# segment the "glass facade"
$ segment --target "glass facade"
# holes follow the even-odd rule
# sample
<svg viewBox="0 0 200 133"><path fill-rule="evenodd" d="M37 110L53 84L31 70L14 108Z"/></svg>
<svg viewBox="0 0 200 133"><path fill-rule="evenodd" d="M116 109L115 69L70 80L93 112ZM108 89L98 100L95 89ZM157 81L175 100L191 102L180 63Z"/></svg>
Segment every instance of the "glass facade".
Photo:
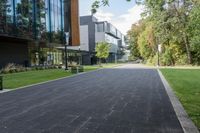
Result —
<svg viewBox="0 0 200 133"><path fill-rule="evenodd" d="M115 36L118 35L116 34L117 30L113 25L109 24L109 32Z"/></svg>
<svg viewBox="0 0 200 133"><path fill-rule="evenodd" d="M105 21L103 22L98 22L95 24L95 28L96 32L105 32L112 35L113 36L119 39L123 38L122 37L122 33L111 24Z"/></svg>
<svg viewBox="0 0 200 133"><path fill-rule="evenodd" d="M64 0L1 0L0 3L0 34L28 39L33 40L50 42L51 43L62 43L63 38L64 22Z"/></svg>
<svg viewBox="0 0 200 133"><path fill-rule="evenodd" d="M96 31L99 32L104 32L105 31L104 28L104 23L99 23L95 24Z"/></svg>
<svg viewBox="0 0 200 133"><path fill-rule="evenodd" d="M33 65L50 64L48 65L58 64L62 64L63 60L63 50L57 47L63 46L64 38L64 28L66 31L66 27L70 27L69 18L69 13L70 0L0 0L0 36L4 36L14 38L23 39L27 40L27 45L29 46L28 50L30 59L29 60L30 64ZM65 13L68 11L68 14Z"/></svg>

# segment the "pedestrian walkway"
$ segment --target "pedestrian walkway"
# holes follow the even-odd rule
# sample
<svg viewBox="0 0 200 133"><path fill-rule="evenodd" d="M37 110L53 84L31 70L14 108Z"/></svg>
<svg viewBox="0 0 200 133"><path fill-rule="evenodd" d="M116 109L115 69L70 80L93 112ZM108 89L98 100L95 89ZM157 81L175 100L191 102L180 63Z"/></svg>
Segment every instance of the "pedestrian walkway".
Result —
<svg viewBox="0 0 200 133"><path fill-rule="evenodd" d="M52 82L27 88L0 94L0 132L3 133L72 133L183 133L183 131L159 76L156 69L131 69L126 66L113 69L104 69Z"/></svg>

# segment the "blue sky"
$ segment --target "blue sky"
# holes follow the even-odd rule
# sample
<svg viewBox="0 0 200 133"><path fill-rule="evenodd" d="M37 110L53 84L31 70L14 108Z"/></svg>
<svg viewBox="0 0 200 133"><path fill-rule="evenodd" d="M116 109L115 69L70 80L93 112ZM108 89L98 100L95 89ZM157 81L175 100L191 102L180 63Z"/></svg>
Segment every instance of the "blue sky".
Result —
<svg viewBox="0 0 200 133"><path fill-rule="evenodd" d="M129 9L132 8L135 4L134 0L133 0L130 2L126 2L126 0L110 0L110 5L106 7L103 7L99 8L107 12L111 12L117 15L120 15L126 12L128 8ZM80 13L81 17L83 15L88 15L89 11L90 13L91 6L94 0L79 0L80 4L79 7L80 5Z"/></svg>
<svg viewBox="0 0 200 133"><path fill-rule="evenodd" d="M126 32L130 29L132 24L137 22L140 18L141 19L140 15L143 9L143 6L139 6L135 4L134 0L133 0L130 2L126 2L126 0L110 0L110 5L105 7L101 7L95 15L100 21L108 21L110 22L121 31L122 31L122 33L126 34ZM82 16L86 15L90 15L91 6L94 1L95 0L79 0L80 15Z"/></svg>

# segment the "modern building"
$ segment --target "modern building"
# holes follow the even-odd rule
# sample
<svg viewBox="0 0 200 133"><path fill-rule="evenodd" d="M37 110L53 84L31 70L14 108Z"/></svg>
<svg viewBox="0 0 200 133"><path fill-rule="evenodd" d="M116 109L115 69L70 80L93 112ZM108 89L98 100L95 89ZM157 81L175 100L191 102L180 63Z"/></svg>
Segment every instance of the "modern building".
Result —
<svg viewBox="0 0 200 133"><path fill-rule="evenodd" d="M69 35L69 45L74 46L80 45L79 28L79 21L78 0L1 0L0 3L0 68L4 66L9 63L14 63L19 64L25 66L38 65L42 65L63 64L64 60L64 54L63 50L58 48L66 44L66 33L70 34Z"/></svg>
<svg viewBox="0 0 200 133"><path fill-rule="evenodd" d="M121 58L123 53L122 52L124 49L126 44L125 41L125 36L115 27L110 23L106 21L98 21L98 19L92 15L88 15L90 16L81 16L80 19L80 38L81 42L80 49L82 52L82 63L85 64L95 64L97 63L97 59L95 55L95 48L97 43L100 42L107 42L111 45L110 54L108 59L107 62L115 62ZM71 49L75 49L78 50L78 46L77 48L71 47Z"/></svg>

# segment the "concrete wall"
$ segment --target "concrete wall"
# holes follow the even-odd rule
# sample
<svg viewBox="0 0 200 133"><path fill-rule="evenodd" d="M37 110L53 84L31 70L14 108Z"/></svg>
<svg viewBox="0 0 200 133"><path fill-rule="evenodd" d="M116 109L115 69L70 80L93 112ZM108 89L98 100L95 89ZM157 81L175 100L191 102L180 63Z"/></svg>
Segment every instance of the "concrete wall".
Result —
<svg viewBox="0 0 200 133"><path fill-rule="evenodd" d="M81 41L81 50L88 51L89 51L89 38L88 31L89 33L88 29L88 25L82 25L84 26L80 26L80 32L81 30L80 34L81 33L80 37Z"/></svg>
<svg viewBox="0 0 200 133"><path fill-rule="evenodd" d="M105 41L105 32L96 32L95 35L95 41L96 43Z"/></svg>
<svg viewBox="0 0 200 133"><path fill-rule="evenodd" d="M88 25L88 36L89 38L88 37L89 41L89 50L90 52L94 52L95 50L95 23L97 20L92 16L82 16L84 17L80 17L80 24L81 26Z"/></svg>

